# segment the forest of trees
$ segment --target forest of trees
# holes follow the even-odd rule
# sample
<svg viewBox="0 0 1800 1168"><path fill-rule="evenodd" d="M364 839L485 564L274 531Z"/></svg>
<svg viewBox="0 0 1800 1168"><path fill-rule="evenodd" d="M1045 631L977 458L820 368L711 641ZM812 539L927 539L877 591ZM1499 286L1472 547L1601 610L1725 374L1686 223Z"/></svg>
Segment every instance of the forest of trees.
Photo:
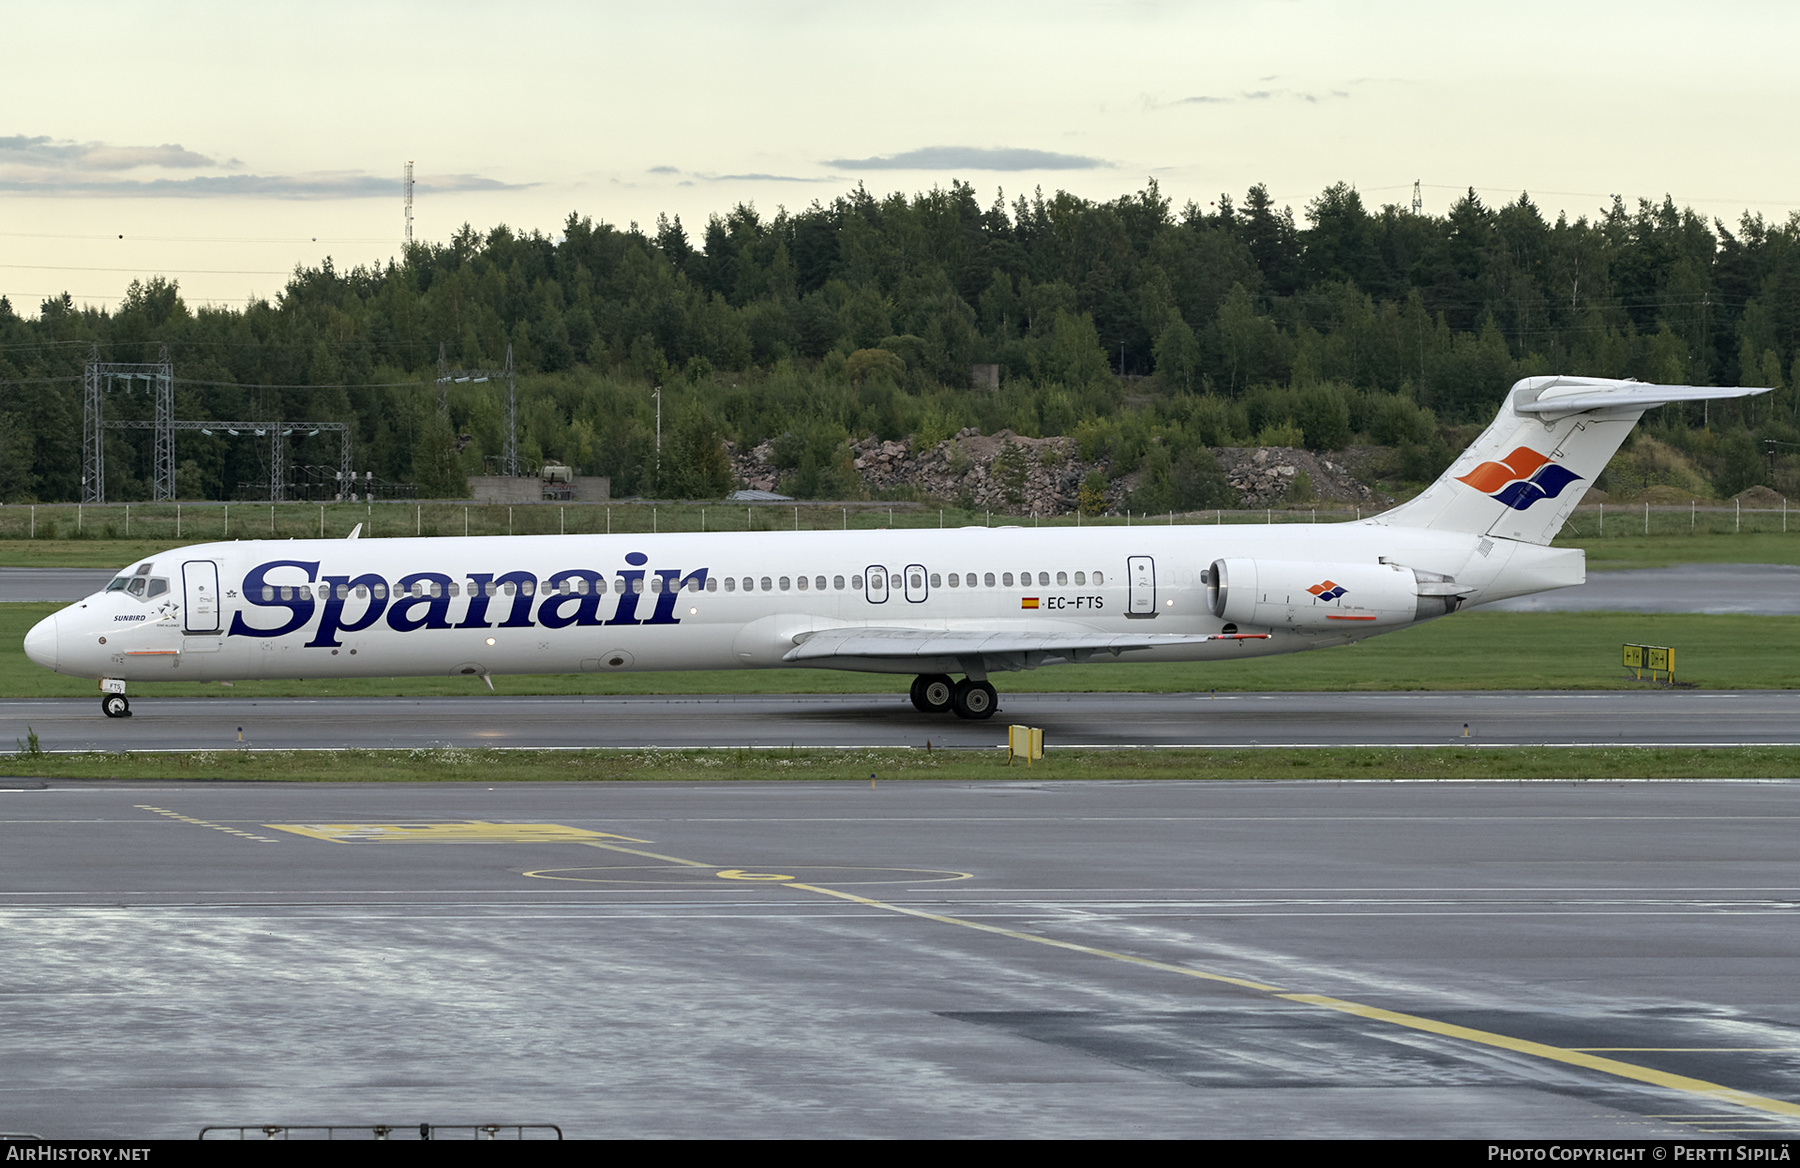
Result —
<svg viewBox="0 0 1800 1168"><path fill-rule="evenodd" d="M1145 506L1200 506L1213 476L1173 473L1210 446L1260 444L1336 449L1354 442L1393 448L1395 479L1432 477L1521 375L1556 372L1683 383L1778 386L1750 403L1662 408L1642 428L1722 497L1760 483L1790 492L1800 439L1800 215L1778 225L1746 214L1734 229L1664 202L1615 203L1592 218L1546 220L1528 196L1494 208L1470 192L1441 217L1368 206L1343 183L1325 190L1296 216L1255 186L1243 200L1174 209L1153 181L1138 193L1101 203L1062 193L981 204L970 185L878 198L859 188L829 203L769 216L741 204L691 237L679 218L623 229L571 214L559 235L464 228L446 245L416 245L393 264L298 268L274 302L191 310L163 277L136 282L113 314L54 298L28 316L0 297L0 501L67 501L79 496L82 365L96 345L103 361L149 361L166 345L176 368L177 417L343 421L354 427L357 468L440 497L459 493L461 476L491 471L502 448L503 400L493 384L455 386L449 432L437 423L432 387L441 345L451 366L498 367L510 344L519 373L521 451L528 464L551 459L612 478L615 495L713 497L730 487L719 443L773 440L790 489L809 498L856 495L846 442L870 434L931 444L965 427L1073 437L1116 478L1141 469ZM177 439L182 497L221 500L268 479L266 445L187 432ZM149 433L115 429L108 448L108 498L148 498ZM298 438L289 462L335 462L335 437ZM148 395L119 392L107 402L110 417L150 417ZM653 384L662 386L666 450L655 482ZM969 388L976 364L999 366L999 388Z"/></svg>

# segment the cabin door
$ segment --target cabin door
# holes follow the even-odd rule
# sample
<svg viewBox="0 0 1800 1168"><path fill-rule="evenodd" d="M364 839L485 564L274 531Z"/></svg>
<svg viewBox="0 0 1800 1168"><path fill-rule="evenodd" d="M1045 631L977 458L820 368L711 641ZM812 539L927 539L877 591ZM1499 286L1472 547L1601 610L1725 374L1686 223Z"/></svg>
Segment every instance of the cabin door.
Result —
<svg viewBox="0 0 1800 1168"><path fill-rule="evenodd" d="M186 561L181 568L184 594L184 628L187 633L216 634L220 632L220 612L217 564L211 560Z"/></svg>
<svg viewBox="0 0 1800 1168"><path fill-rule="evenodd" d="M1157 614L1155 588L1155 574L1153 557L1145 556L1128 557L1127 581L1128 585L1128 599L1127 616L1134 618L1154 618Z"/></svg>
<svg viewBox="0 0 1800 1168"><path fill-rule="evenodd" d="M878 564L867 567L865 575L866 597L869 602L876 604L885 603L888 597L888 576L886 567Z"/></svg>

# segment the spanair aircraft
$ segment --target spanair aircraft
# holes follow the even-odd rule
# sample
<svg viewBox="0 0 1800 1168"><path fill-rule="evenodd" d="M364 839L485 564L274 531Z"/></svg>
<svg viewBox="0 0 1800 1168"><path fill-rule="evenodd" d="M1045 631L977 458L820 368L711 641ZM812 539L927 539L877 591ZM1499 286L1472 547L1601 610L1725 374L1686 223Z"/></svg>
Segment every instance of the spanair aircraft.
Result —
<svg viewBox="0 0 1800 1168"><path fill-rule="evenodd" d="M1464 606L1578 584L1586 577L1584 552L1547 546L1644 411L1669 402L1748 396L1766 389L1690 387L1549 375L1516 382L1495 421L1429 489L1387 513L1352 523L1268 526L1158 526L758 533L221 542L180 548L128 567L102 591L36 624L23 643L29 658L56 672L99 679L106 716L129 716L127 682L696 670L804 667L915 675L910 697L919 710L986 719L998 705L990 674L1069 662L1234 660L1340 645L1445 616Z"/></svg>

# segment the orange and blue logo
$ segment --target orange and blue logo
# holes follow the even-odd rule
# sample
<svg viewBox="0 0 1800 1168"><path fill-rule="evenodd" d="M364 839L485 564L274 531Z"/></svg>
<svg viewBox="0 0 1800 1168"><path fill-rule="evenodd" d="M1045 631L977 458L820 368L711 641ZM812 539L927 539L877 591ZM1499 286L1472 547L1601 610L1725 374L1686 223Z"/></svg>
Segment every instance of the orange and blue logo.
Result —
<svg viewBox="0 0 1800 1168"><path fill-rule="evenodd" d="M1310 587L1306 590L1322 601L1328 602L1337 600L1345 594L1346 588L1327 579Z"/></svg>
<svg viewBox="0 0 1800 1168"><path fill-rule="evenodd" d="M1461 481L1516 510L1524 511L1539 501L1556 497L1570 484L1583 478L1532 449L1521 445L1498 462L1483 462L1467 475L1457 477Z"/></svg>

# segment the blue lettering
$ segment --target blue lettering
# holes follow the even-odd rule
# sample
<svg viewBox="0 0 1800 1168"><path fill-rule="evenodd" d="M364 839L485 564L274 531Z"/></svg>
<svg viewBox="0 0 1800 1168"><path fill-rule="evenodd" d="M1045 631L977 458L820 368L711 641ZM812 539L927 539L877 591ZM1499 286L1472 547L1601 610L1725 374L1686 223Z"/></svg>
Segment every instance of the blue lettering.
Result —
<svg viewBox="0 0 1800 1168"><path fill-rule="evenodd" d="M387 624L397 632L408 632L422 628L447 629L452 627L448 620L450 578L442 573L420 572L403 577L395 586L395 598L388 609ZM407 596L416 584L426 584L425 595ZM411 610L420 606L426 606L425 616L416 618L410 615Z"/></svg>
<svg viewBox="0 0 1800 1168"><path fill-rule="evenodd" d="M600 573L585 569L571 569L554 574L545 581L545 599L540 603L536 619L544 628L563 628L571 625L598 626L602 624L597 612L601 594L605 586L605 577ZM587 586L585 591L560 594L560 585L576 580L584 581ZM572 615L563 615L562 607L573 603L575 610Z"/></svg>
<svg viewBox="0 0 1800 1168"><path fill-rule="evenodd" d="M313 640L307 642L307 647L339 647L341 643L336 636L339 631L355 633L367 628L379 619L387 605L385 580L377 574L369 573L352 578L345 576L324 576L321 583L326 591L317 632ZM359 619L346 624L341 618L350 591L365 587L368 591L368 601L365 611Z"/></svg>
<svg viewBox="0 0 1800 1168"><path fill-rule="evenodd" d="M512 601L507 618L498 626L502 628L532 627L532 597L537 587L537 578L529 572L517 571L500 575L494 579L495 588L500 594L512 596Z"/></svg>
<svg viewBox="0 0 1800 1168"><path fill-rule="evenodd" d="M683 577L680 570L658 570L656 574L663 580L663 589L651 618L644 624L679 624L679 618L674 615L674 608L679 598L679 591L690 582L694 582L697 590L704 589L708 571L703 567Z"/></svg>
<svg viewBox="0 0 1800 1168"><path fill-rule="evenodd" d="M606 621L606 625L638 625L643 623L635 617L636 606L646 573L642 569L633 571L620 571L617 576L624 586L620 589L620 599L613 617ZM641 564L646 558L637 552L627 557L628 561Z"/></svg>
<svg viewBox="0 0 1800 1168"><path fill-rule="evenodd" d="M229 635L265 638L279 637L300 629L310 621L314 610L314 602L307 594L297 592L293 586L271 586L266 583L266 576L272 570L285 567L297 568L305 572L308 583L315 579L320 562L273 561L257 566L245 576L242 591L243 598L253 605L261 607L284 608L291 614L285 623L274 629L258 629L244 622L242 611L234 612ZM294 595L286 599L280 597L281 587L287 587ZM271 598L265 599L262 594L266 587L271 590Z"/></svg>

